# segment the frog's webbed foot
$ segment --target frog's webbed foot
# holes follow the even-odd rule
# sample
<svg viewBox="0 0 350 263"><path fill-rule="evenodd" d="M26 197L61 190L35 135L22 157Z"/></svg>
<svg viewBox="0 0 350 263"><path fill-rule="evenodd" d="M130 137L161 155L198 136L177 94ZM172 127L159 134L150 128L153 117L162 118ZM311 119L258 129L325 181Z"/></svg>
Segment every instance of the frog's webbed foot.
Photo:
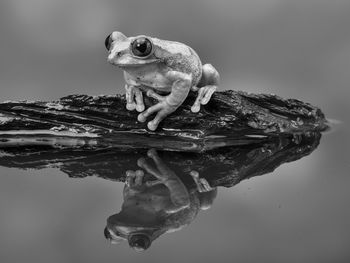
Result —
<svg viewBox="0 0 350 263"><path fill-rule="evenodd" d="M127 171L126 172L126 185L131 188L137 188L142 186L143 184L144 173L142 170L138 170L134 171L129 170Z"/></svg>
<svg viewBox="0 0 350 263"><path fill-rule="evenodd" d="M200 105L204 105L208 103L213 93L216 91L217 87L218 86L209 85L204 87L203 87L198 90L198 94L196 100L191 108L191 111L195 113L200 111Z"/></svg>
<svg viewBox="0 0 350 263"><path fill-rule="evenodd" d="M147 156L152 159L155 165L155 166L149 162L149 161L144 158L142 158L138 159L137 163L139 167L143 169L148 173L152 175L156 178L156 180L148 181L145 184L148 186L152 186L165 183L166 181L172 178L177 178L177 177L172 170L168 168L164 162L161 159L155 149L151 149L147 152Z"/></svg>
<svg viewBox="0 0 350 263"><path fill-rule="evenodd" d="M148 117L156 112L158 112L155 117L152 121L148 122L148 128L153 131L156 130L160 122L167 116L176 110L183 102L186 98L188 94L191 87L192 79L191 75L175 71L172 71L167 74L167 78L173 81L171 93L167 96L162 96L151 90L147 91L147 96L153 97L160 102L150 107L146 110L138 115L138 121L145 122Z"/></svg>
<svg viewBox="0 0 350 263"><path fill-rule="evenodd" d="M202 77L199 84L197 85L201 88L199 88L197 97L191 109L192 112L198 112L200 111L200 107L201 105L205 105L210 101L211 97L216 90L220 80L219 74L215 68L210 64L204 64L202 70Z"/></svg>
<svg viewBox="0 0 350 263"><path fill-rule="evenodd" d="M143 99L143 95L141 90L138 87L127 84L125 85L126 95L126 103L127 101L126 108L127 110L132 111L136 109L139 113L140 112L144 111L145 107Z"/></svg>
<svg viewBox="0 0 350 263"><path fill-rule="evenodd" d="M192 177L197 187L198 192L202 193L206 192L210 192L210 191L214 190L214 187L213 189L205 178L200 178L199 174L198 172L193 170L193 171L190 172L190 174Z"/></svg>

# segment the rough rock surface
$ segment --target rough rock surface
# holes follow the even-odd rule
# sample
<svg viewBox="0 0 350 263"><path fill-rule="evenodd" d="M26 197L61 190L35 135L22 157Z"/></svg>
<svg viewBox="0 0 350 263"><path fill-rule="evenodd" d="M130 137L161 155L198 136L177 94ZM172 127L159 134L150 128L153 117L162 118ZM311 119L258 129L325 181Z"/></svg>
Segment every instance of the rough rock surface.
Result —
<svg viewBox="0 0 350 263"><path fill-rule="evenodd" d="M154 148L167 150L201 152L225 146L240 145L245 145L262 142L280 136L289 137L310 132L320 132L328 128L327 122L324 115L320 109L307 103L292 99L283 99L275 95L257 94L249 94L242 92L229 90L222 92L216 92L209 103L201 109L200 113L191 113L190 108L195 98L194 93L190 95L182 106L174 113L166 118L155 132L147 130L146 123L137 122L137 112L130 112L125 109L125 99L123 95L105 96L71 95L52 102L9 101L0 103L0 148L28 145L32 146L79 147L89 147L95 149L100 149L113 147L126 148ZM144 98L147 107L155 103L154 99Z"/></svg>

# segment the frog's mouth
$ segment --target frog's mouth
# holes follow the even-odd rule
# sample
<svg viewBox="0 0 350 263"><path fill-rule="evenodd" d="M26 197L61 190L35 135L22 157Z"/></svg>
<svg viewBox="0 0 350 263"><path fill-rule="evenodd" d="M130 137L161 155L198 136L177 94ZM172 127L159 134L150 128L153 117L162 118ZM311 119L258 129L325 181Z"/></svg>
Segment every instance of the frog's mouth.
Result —
<svg viewBox="0 0 350 263"><path fill-rule="evenodd" d="M120 62L112 63L115 65L121 68L138 67L142 67L142 66L151 64L158 63L162 60L158 59L150 59L148 60L139 60L131 62L126 63Z"/></svg>

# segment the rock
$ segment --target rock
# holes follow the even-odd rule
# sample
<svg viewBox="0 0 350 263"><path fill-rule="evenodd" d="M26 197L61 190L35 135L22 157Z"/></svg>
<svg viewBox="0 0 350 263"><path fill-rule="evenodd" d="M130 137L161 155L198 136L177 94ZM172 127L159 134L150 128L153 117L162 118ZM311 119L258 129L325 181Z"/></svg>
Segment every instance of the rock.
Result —
<svg viewBox="0 0 350 263"><path fill-rule="evenodd" d="M283 99L275 95L257 94L250 94L237 91L230 90L215 93L208 105L203 106L199 113L192 113L190 108L196 97L191 93L182 106L175 112L166 118L155 132L148 130L146 123L137 122L137 112L130 112L125 109L126 102L123 95L105 96L71 95L52 102L9 101L0 103L0 148L12 147L22 145L32 146L79 147L89 147L93 149L100 149L113 147L126 148L154 148L166 150L201 152L227 146L260 143L279 136L289 137L310 132L321 132L328 128L327 120L320 109L307 103L292 99ZM155 103L153 99L145 98L145 103L147 107Z"/></svg>

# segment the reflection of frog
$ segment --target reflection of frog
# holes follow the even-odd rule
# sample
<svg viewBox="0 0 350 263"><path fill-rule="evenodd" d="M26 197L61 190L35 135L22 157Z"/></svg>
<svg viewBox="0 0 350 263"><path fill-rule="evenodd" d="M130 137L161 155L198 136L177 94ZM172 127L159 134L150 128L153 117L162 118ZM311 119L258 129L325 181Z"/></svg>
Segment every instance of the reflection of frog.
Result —
<svg viewBox="0 0 350 263"><path fill-rule="evenodd" d="M212 188L204 178L199 178L198 172L192 171L191 175L196 185L195 189L188 189L178 177L160 158L155 150L148 150L148 156L155 162L155 167L147 160L141 157L138 161L138 166L144 170L131 171L127 171L127 177L123 195L124 195L124 200L121 211L117 214L110 216L107 221L107 226L105 229L105 236L113 243L117 243L118 241L127 240L130 246L137 250L142 250L147 249L156 238L163 234L178 230L192 222L200 209L204 210L210 207L217 193L216 188Z"/></svg>
<svg viewBox="0 0 350 263"><path fill-rule="evenodd" d="M194 112L199 112L201 103L203 105L208 103L219 82L219 75L215 68L210 64L203 65L195 51L186 45L181 43L163 40L146 36L127 37L120 32L114 32L106 38L105 44L109 52L108 61L113 64L118 66L124 70L126 95L127 103L126 107L129 111L135 109L139 112L138 119L141 122L145 122L147 118L153 113L158 112L154 119L148 123L149 130L156 130L160 122L168 115L176 110L185 100L190 90L194 91L198 91L198 95L191 109ZM147 91L147 95L156 99L160 102L146 110L144 104L142 90ZM162 96L157 93L171 93L166 96Z"/></svg>

